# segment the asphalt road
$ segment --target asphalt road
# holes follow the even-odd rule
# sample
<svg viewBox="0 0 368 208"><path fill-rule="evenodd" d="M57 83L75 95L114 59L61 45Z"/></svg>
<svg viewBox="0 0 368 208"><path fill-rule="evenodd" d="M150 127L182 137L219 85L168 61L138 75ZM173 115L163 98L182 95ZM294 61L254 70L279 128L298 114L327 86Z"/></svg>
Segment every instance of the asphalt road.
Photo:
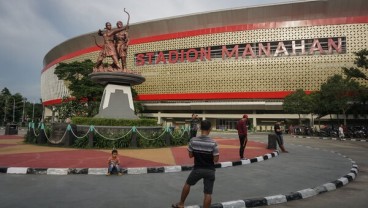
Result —
<svg viewBox="0 0 368 208"><path fill-rule="evenodd" d="M367 160L368 152L368 142L337 141L314 139L297 139L285 136L285 145L290 152L268 160L248 165L217 169L216 179L212 203L271 196L281 194L286 194L308 188L312 188L337 179L349 173L351 166L350 160L330 151L336 151L353 159L359 166L358 176L354 181L339 189L309 198L267 207L292 207L305 208L334 207L338 208L342 207L359 208L367 207L368 179L368 164ZM63 176L43 175L18 175L4 174L0 175L0 207L128 207L168 207L179 199L181 188L189 172L172 173L114 176L72 175ZM201 204L203 195L202 193L203 185L200 183L192 188L187 201L187 205ZM249 139L266 142L267 134L250 135ZM236 134L224 134L223 137L236 138Z"/></svg>
<svg viewBox="0 0 368 208"><path fill-rule="evenodd" d="M307 145L335 151L345 155L349 157L355 161L359 167L358 177L352 182L345 186L334 191L328 192L306 199L293 201L286 203L277 205L267 206L270 208L332 208L363 208L368 207L368 142L346 141L338 141L314 139L287 139L288 144L289 143Z"/></svg>

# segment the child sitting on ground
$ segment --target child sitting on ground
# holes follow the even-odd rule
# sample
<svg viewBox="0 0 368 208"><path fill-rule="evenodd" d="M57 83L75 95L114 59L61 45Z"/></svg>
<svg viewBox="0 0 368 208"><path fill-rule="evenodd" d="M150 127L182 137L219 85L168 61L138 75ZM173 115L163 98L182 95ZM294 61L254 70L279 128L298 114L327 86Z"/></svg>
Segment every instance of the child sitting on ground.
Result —
<svg viewBox="0 0 368 208"><path fill-rule="evenodd" d="M108 159L108 173L106 174L107 176L111 174L114 169L116 169L116 170L118 174L118 175L122 175L122 173L120 171L120 166L119 168L120 162L118 155L118 151L115 149L113 150L112 151L112 157L111 155Z"/></svg>

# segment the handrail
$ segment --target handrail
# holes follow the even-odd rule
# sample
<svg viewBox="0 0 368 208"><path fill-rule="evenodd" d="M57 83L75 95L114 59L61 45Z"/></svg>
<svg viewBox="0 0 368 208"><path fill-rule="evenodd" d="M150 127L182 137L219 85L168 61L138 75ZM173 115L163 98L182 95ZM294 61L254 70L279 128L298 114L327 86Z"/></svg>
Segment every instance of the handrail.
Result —
<svg viewBox="0 0 368 208"><path fill-rule="evenodd" d="M39 123L37 128L35 128L35 123L31 122L30 122L28 126L29 130L31 130L32 129L35 136L37 137L41 134L40 133L36 134L36 129L44 130L43 131L44 133L46 138L50 143L55 144L60 144L64 139L67 133L68 132L72 132L71 133L75 138L80 139L85 138L89 133L94 132L101 137L106 140L113 141L119 140L127 136L132 133L136 133L140 138L151 141L157 140L164 136L168 132L174 139L175 137L172 130L168 127L167 127L162 131L160 135L155 138L149 138L145 136L140 132L136 126L131 127L131 128L128 132L121 136L116 138L111 138L104 135L100 132L92 125L89 126L89 130L82 136L77 136L72 127L71 124L68 124L66 129L62 137L57 141L51 140L47 134L45 130L46 130L46 126L41 122ZM184 136L185 132L189 132L189 128L182 128L181 130L180 128L180 133L178 139L182 139Z"/></svg>

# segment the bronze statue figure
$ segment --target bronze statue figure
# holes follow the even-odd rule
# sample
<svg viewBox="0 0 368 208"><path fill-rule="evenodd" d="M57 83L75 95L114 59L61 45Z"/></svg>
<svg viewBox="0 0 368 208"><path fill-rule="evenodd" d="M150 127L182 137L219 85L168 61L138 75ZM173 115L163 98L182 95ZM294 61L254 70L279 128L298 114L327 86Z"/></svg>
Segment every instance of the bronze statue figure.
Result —
<svg viewBox="0 0 368 208"><path fill-rule="evenodd" d="M122 60L121 61L123 71L127 71L127 65L126 60L127 56L127 52L129 41L128 31L129 27L130 14L124 9L124 13L125 11L128 15L128 18L127 23L125 27L123 27L123 23L122 21L118 21L116 24L118 29L124 28L124 30L120 31L117 33L116 33L114 38L115 40L116 50L118 55L118 59Z"/></svg>
<svg viewBox="0 0 368 208"><path fill-rule="evenodd" d="M98 58L95 65L96 70L100 70L99 68L101 67L103 60L107 57L111 57L113 60L112 68L117 69L115 70L121 71L121 67L120 67L116 51L114 40L114 35L119 32L124 30L126 28L118 28L114 30L112 29L111 24L110 22L106 22L105 26L105 30L100 30L98 31L98 35L103 37L104 41L104 45L103 45ZM113 69L109 68L108 71L113 71Z"/></svg>
<svg viewBox="0 0 368 208"><path fill-rule="evenodd" d="M103 46L98 45L95 37L94 36L96 45L101 48L101 50L97 59L95 66L93 70L95 72L103 72L107 71L111 72L116 71L121 71L127 72L127 65L126 60L127 56L127 52L129 41L128 33L129 25L130 15L124 8L124 12L128 14L128 20L126 25L124 28L122 20L117 22L117 28L113 30L110 22L106 22L104 30L99 30L98 35L103 37L104 42ZM111 66L105 68L102 66L103 60L107 57L111 57L113 62ZM119 60L121 60L121 67L119 61Z"/></svg>

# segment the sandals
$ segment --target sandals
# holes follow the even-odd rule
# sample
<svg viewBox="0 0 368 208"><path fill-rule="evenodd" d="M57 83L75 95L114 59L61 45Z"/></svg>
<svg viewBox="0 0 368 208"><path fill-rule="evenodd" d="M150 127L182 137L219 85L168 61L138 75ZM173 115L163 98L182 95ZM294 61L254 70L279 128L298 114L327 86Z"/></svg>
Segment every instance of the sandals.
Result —
<svg viewBox="0 0 368 208"><path fill-rule="evenodd" d="M172 206L170 207L175 208L184 208L184 206L180 205L177 203L176 204L172 204Z"/></svg>

